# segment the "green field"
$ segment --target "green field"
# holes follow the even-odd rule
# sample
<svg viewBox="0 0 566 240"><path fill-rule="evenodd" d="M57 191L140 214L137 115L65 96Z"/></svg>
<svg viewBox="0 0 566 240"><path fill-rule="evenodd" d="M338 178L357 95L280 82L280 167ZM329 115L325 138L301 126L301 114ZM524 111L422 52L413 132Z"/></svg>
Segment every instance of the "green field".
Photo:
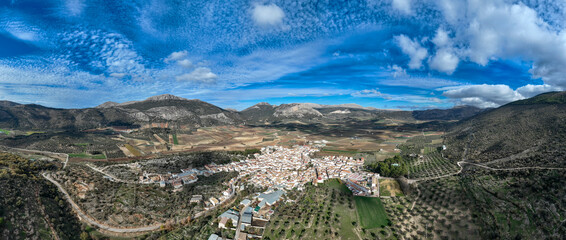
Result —
<svg viewBox="0 0 566 240"><path fill-rule="evenodd" d="M173 137L173 141L174 145L178 145L179 144L178 141L177 136L178 135L174 134L171 136Z"/></svg>
<svg viewBox="0 0 566 240"><path fill-rule="evenodd" d="M367 197L355 196L355 201L358 214L362 227L366 229L370 229L388 225L389 221L387 215L380 199L378 198Z"/></svg>
<svg viewBox="0 0 566 240"><path fill-rule="evenodd" d="M330 188L338 190L341 193L351 195L352 193L348 187L342 183L337 179L331 179L326 182L326 185Z"/></svg>
<svg viewBox="0 0 566 240"><path fill-rule="evenodd" d="M125 144L125 147L135 156L141 156L142 154L135 148L129 144Z"/></svg>
<svg viewBox="0 0 566 240"><path fill-rule="evenodd" d="M0 129L0 133L1 132L7 135L11 133L10 132L9 130L1 129Z"/></svg>

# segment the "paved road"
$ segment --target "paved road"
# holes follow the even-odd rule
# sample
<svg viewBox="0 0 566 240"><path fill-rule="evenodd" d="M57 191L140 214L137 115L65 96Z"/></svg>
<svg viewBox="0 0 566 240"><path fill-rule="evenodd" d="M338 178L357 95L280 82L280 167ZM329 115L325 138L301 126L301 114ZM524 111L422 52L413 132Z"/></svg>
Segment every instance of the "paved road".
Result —
<svg viewBox="0 0 566 240"><path fill-rule="evenodd" d="M69 155L67 153L66 156L67 154L66 159L64 163L63 169L65 169L67 165L69 159Z"/></svg>
<svg viewBox="0 0 566 240"><path fill-rule="evenodd" d="M234 239L238 239L238 237L240 233L240 227L242 220L243 215L245 210L249 205L248 203L247 205L245 205L242 209L239 214L240 215L238 221L237 225L236 226L237 230L236 228L236 233Z"/></svg>

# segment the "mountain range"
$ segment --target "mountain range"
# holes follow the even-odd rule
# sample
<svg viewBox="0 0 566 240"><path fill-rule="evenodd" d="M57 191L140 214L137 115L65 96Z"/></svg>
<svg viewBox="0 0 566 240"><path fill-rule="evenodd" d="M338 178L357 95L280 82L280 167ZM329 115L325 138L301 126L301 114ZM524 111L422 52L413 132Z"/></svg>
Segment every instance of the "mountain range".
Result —
<svg viewBox="0 0 566 240"><path fill-rule="evenodd" d="M457 107L452 109L416 111L387 110L365 107L355 104L325 105L310 103L297 103L274 105L262 102L241 111L225 109L197 99L188 99L168 94L149 97L142 101L133 101L121 103L111 102L106 102L94 108L74 109L65 109L51 108L34 104L21 104L8 101L0 101L0 128L27 129L84 129L109 126L132 126L166 122L187 125L197 127L219 125L246 124L263 124L290 120L294 121L311 122L329 121L350 118L364 119L384 117L397 119L418 120L460 120L474 115L484 110L468 106Z"/></svg>

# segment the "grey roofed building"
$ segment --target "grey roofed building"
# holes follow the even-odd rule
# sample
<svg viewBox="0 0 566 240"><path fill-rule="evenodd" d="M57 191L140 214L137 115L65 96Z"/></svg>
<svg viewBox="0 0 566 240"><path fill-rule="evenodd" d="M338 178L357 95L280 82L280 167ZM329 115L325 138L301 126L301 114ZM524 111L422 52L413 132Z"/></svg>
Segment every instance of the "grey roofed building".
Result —
<svg viewBox="0 0 566 240"><path fill-rule="evenodd" d="M239 213L231 209L228 210L220 215L219 218L227 218L231 219L236 223L238 222L239 218Z"/></svg>
<svg viewBox="0 0 566 240"><path fill-rule="evenodd" d="M253 208L251 207L246 207L244 210L244 214L248 213L251 214L252 214L253 210Z"/></svg>
<svg viewBox="0 0 566 240"><path fill-rule="evenodd" d="M211 234L209 238L207 239L210 240L215 240L219 239L219 236L215 234Z"/></svg>
<svg viewBox="0 0 566 240"><path fill-rule="evenodd" d="M273 192L265 194L266 193L260 193L258 197L259 200L261 200L260 204L257 205L261 207L262 207L266 204L271 206L272 205L276 203L281 197L284 193L284 191L280 190L278 190Z"/></svg>
<svg viewBox="0 0 566 240"><path fill-rule="evenodd" d="M252 219L252 214L250 213L244 213L242 217L242 224L251 225Z"/></svg>
<svg viewBox="0 0 566 240"><path fill-rule="evenodd" d="M247 205L251 203L251 201L249 199L245 199L241 201L240 204L243 205Z"/></svg>
<svg viewBox="0 0 566 240"><path fill-rule="evenodd" d="M186 177L191 175L194 173L190 172L185 172L181 173L175 175L179 178L181 178Z"/></svg>
<svg viewBox="0 0 566 240"><path fill-rule="evenodd" d="M265 206L266 202L265 200L262 200L258 205L259 208L263 208Z"/></svg>

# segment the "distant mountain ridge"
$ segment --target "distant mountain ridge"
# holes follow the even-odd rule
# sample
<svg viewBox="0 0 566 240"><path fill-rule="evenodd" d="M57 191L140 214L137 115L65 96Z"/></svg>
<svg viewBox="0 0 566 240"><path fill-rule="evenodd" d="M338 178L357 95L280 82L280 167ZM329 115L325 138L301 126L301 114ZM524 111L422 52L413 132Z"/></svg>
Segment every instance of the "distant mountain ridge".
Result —
<svg viewBox="0 0 566 240"><path fill-rule="evenodd" d="M437 109L421 110L413 111L413 117L418 120L458 120L467 118L475 115L486 110L471 106L457 106L450 109Z"/></svg>
<svg viewBox="0 0 566 240"><path fill-rule="evenodd" d="M277 105L261 102L241 111L230 109L224 109L209 103L196 99L188 99L168 94L164 94L150 97L144 100L120 103L114 102L106 102L93 108L75 109L63 109L51 108L33 104L22 104L6 101L0 101L0 128L27 129L85 129L109 126L131 126L166 122L195 127L219 125L254 124L264 124L285 121L300 121L304 122L323 121L329 121L350 118L361 118L366 119L387 117L396 119L443 120L457 120L479 112L477 111L464 111L460 108L433 111L426 114L415 112L395 110L384 110L352 104L327 105L311 103L294 103Z"/></svg>
<svg viewBox="0 0 566 240"><path fill-rule="evenodd" d="M155 122L172 122L194 126L204 126L241 123L242 121L238 114L199 100L190 100L166 94L148 98L142 101L134 101L122 103L107 102L94 108L76 109L62 109L50 108L32 104L27 105L6 103L0 105L0 128L29 129L84 129L108 126L140 125Z"/></svg>

